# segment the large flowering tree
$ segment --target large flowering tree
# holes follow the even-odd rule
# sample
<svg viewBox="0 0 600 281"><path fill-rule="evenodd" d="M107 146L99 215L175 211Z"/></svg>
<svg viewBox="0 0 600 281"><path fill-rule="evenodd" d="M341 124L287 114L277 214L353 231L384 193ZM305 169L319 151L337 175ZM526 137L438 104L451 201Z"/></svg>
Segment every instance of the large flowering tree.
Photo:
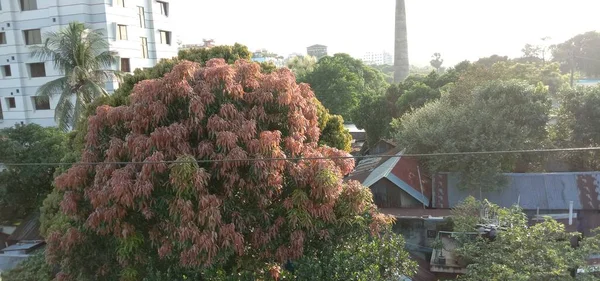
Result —
<svg viewBox="0 0 600 281"><path fill-rule="evenodd" d="M325 244L358 232L378 233L391 221L375 211L369 190L356 182L344 183L341 177L353 170L353 159L325 159L348 154L336 149L318 145L320 133L313 92L307 84L296 84L293 74L286 68L267 74L261 73L259 65L241 60L230 66L221 59L213 59L202 68L196 63L183 61L161 79L142 81L135 86L128 105L116 107L102 106L89 119L81 165L75 165L55 180L57 188L64 192L60 208L70 223L49 230L47 256L50 262L61 266L60 280L139 280L159 275L166 279L175 269L198 268L229 273L245 271L257 272L270 266L272 275L278 275L277 265L300 258L308 247Z"/></svg>

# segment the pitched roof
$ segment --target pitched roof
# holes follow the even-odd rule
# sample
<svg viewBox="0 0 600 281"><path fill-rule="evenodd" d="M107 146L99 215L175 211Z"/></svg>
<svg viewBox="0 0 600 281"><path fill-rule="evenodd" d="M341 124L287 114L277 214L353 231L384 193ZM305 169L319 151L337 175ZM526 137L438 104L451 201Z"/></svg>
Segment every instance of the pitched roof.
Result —
<svg viewBox="0 0 600 281"><path fill-rule="evenodd" d="M420 202L427 206L429 205L429 196L427 196L406 182L403 173L405 169L398 169L397 167L405 164L410 165L407 161L403 161L402 152L397 148L385 153L386 156L364 159L356 168L355 172L350 174L349 179L359 180L364 186L370 187L380 180L385 178ZM392 157L388 155L396 155L396 157ZM371 160L364 163L365 160Z"/></svg>
<svg viewBox="0 0 600 281"><path fill-rule="evenodd" d="M31 215L17 227L13 233L9 236L7 240L14 243L20 241L29 240L27 241L43 240L43 238L39 232L40 225L39 216L39 212Z"/></svg>
<svg viewBox="0 0 600 281"><path fill-rule="evenodd" d="M376 168L382 164L390 158L389 156L383 156L379 157L375 157L365 158L359 161L354 170L347 178L349 180L356 180L362 183L371 173ZM384 155L395 155L399 153L403 149L395 148L383 154Z"/></svg>
<svg viewBox="0 0 600 281"><path fill-rule="evenodd" d="M481 199L486 199L502 207L508 207L517 204L523 208L533 210L537 209L550 210L567 210L571 201L573 202L573 208L577 210L600 210L600 172L584 172L580 173L517 173L505 174L508 178L508 184L495 191L484 191L480 195L479 191L459 189L460 175L456 173L437 174L433 186L433 206L439 208L452 208L469 196Z"/></svg>

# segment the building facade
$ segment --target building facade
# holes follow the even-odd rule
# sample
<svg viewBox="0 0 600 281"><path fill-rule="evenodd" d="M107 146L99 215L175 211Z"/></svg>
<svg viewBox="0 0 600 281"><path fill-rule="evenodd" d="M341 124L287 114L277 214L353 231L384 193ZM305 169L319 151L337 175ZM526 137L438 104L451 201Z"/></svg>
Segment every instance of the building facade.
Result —
<svg viewBox="0 0 600 281"><path fill-rule="evenodd" d="M321 57L327 56L327 46L323 45L315 44L317 45L314 45L307 47L307 53L308 55L316 57L318 59L323 58Z"/></svg>
<svg viewBox="0 0 600 281"><path fill-rule="evenodd" d="M370 65L392 65L393 63L393 59L391 54L387 52L383 51L384 52L368 52L364 54L363 59L362 59L365 64Z"/></svg>
<svg viewBox="0 0 600 281"><path fill-rule="evenodd" d="M44 43L48 32L55 32L75 21L85 23L92 29L102 30L110 45L109 50L117 52L119 63L112 68L131 73L134 69L152 67L162 58L170 58L177 55L177 45L174 41L173 27L170 22L170 6L173 1L165 0L158 1L154 0L0 0L0 128L12 127L16 124L36 123L45 126L55 126L54 110L58 101L58 96L48 98L36 97L37 90L41 85L61 77L62 73L56 69L51 61L41 61L30 56L30 46ZM110 93L119 85L115 82L107 84L107 89Z"/></svg>

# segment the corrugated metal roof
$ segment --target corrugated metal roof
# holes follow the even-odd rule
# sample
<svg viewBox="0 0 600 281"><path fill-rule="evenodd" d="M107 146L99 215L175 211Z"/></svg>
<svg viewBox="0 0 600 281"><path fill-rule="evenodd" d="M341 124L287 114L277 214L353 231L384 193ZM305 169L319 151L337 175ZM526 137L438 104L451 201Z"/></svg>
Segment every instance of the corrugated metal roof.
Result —
<svg viewBox="0 0 600 281"><path fill-rule="evenodd" d="M358 132L363 133L366 131L363 129L358 129L356 125L354 124L344 124L344 128L348 130L351 133Z"/></svg>
<svg viewBox="0 0 600 281"><path fill-rule="evenodd" d="M30 241L32 242L21 243L15 244L5 248L1 249L0 251L5 253L13 251L22 251L27 252L31 250L33 250L43 245L45 243L42 241Z"/></svg>
<svg viewBox="0 0 600 281"><path fill-rule="evenodd" d="M397 164L400 159L400 157L391 157L381 164L374 169L365 180L362 184L368 187L369 187L376 182L383 178L388 176L388 175L396 164ZM396 155L401 155L401 153L397 153Z"/></svg>
<svg viewBox="0 0 600 281"><path fill-rule="evenodd" d="M515 174L505 174L509 180L507 185L495 191L485 191L480 195L478 190L462 190L458 188L460 177L458 173L447 174L446 186L440 182L436 182L434 189L436 203L434 205L439 207L452 208L469 196L481 199L486 199L503 207L509 207L518 204L525 209L565 210L569 208L569 202L573 201L573 209L600 209L600 172L592 172L590 173L537 173ZM439 206L439 199L445 199L442 191L447 193L448 206ZM436 177L437 180L444 177Z"/></svg>
<svg viewBox="0 0 600 281"><path fill-rule="evenodd" d="M27 240L31 241L36 240L43 240L43 238L39 232L40 225L39 216L39 212L31 215L22 223L17 227L13 233L9 236L7 240L15 242Z"/></svg>
<svg viewBox="0 0 600 281"><path fill-rule="evenodd" d="M366 158L360 161L356 166L354 170L347 178L349 180L356 180L363 183L366 179L377 167L381 165L391 157L374 157L372 158ZM402 151L400 150L402 149L396 148L391 150L384 153L384 155L395 155Z"/></svg>

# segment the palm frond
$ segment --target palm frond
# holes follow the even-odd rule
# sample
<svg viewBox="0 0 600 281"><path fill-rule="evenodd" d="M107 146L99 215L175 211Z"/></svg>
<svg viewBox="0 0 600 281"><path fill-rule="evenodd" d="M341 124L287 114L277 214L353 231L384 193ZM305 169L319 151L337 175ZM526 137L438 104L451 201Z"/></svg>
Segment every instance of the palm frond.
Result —
<svg viewBox="0 0 600 281"><path fill-rule="evenodd" d="M73 22L66 27L56 32L45 33L47 38L42 46L32 46L30 55L44 61L52 61L56 69L63 73L64 77L47 83L38 89L38 94L49 96L60 94L59 104L56 109L55 118L62 129L67 129L73 126L80 117L79 116L94 99L108 94L104 87L105 83L121 77L120 72L109 69L117 62L116 53L109 51L109 44L104 35L102 30L92 30L83 23ZM71 98L75 95L76 103L72 103Z"/></svg>
<svg viewBox="0 0 600 281"><path fill-rule="evenodd" d="M57 123L60 130L66 131L70 128L72 128L73 120L73 105L71 101L72 94L65 89L65 92L61 95L59 100L55 109L55 120Z"/></svg>
<svg viewBox="0 0 600 281"><path fill-rule="evenodd" d="M67 85L67 78L63 77L48 82L44 84L37 89L36 95L41 96L46 96L51 97L58 94L63 94L64 90Z"/></svg>

